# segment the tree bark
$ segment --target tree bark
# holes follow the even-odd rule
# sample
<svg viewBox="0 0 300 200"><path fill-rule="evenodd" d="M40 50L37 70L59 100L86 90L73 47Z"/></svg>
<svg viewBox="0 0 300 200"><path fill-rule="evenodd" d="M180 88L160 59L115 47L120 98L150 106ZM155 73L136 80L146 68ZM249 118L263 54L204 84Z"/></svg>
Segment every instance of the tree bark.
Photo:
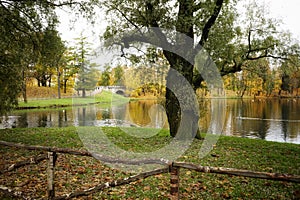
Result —
<svg viewBox="0 0 300 200"><path fill-rule="evenodd" d="M52 76L50 74L48 81L48 87L51 87Z"/></svg>
<svg viewBox="0 0 300 200"><path fill-rule="evenodd" d="M25 69L23 69L22 74L23 78L22 76L23 80L22 85L22 94L24 102L27 103L28 102L27 99L27 91L26 82Z"/></svg>
<svg viewBox="0 0 300 200"><path fill-rule="evenodd" d="M62 91L66 94L67 83L68 79L64 79L64 83L63 88L64 86L64 91Z"/></svg>
<svg viewBox="0 0 300 200"><path fill-rule="evenodd" d="M164 51L164 54L170 65L171 69L176 71L169 70L167 77L166 106L166 111L168 119L170 131L170 135L173 137L177 137L181 139L190 139L195 137L198 129L199 112L196 107L197 103L194 97L194 91L192 86L193 78L193 68L194 56L193 52L194 48L194 39L193 22L192 22L194 11L194 2L190 0L180 1L179 6L178 17L176 27L177 34L176 39L176 50L173 52Z"/></svg>
<svg viewBox="0 0 300 200"><path fill-rule="evenodd" d="M172 59L171 64L171 68L168 73L167 78L166 104L166 111L168 119L170 131L170 135L179 139L191 139L195 137L197 133L198 129L199 112L197 104L197 100L192 86L193 72L193 65L183 58L175 54L173 54L170 59Z"/></svg>
<svg viewBox="0 0 300 200"><path fill-rule="evenodd" d="M61 74L59 70L59 67L57 67L57 78L58 92L58 99L61 99L61 85L60 80Z"/></svg>
<svg viewBox="0 0 300 200"><path fill-rule="evenodd" d="M82 90L82 97L85 98L86 96L86 89L84 87Z"/></svg>

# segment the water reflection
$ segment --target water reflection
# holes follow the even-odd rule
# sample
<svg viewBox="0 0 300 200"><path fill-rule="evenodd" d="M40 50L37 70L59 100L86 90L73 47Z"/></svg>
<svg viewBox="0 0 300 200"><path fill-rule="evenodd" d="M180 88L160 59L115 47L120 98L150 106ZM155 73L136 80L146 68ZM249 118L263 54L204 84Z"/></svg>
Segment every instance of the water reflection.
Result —
<svg viewBox="0 0 300 200"><path fill-rule="evenodd" d="M251 137L258 138L275 141L286 142L300 143L300 117L297 112L300 108L300 104L299 100L280 99L282 100L262 99L264 100L227 100L227 109L226 128L223 134L230 135L236 135L246 137Z"/></svg>
<svg viewBox="0 0 300 200"><path fill-rule="evenodd" d="M225 135L232 135L244 137L261 138L261 139L284 142L300 143L300 115L296 112L300 110L300 99L278 99L246 100L227 99L225 107L225 101L216 99L212 100L206 99L199 100L200 112L200 116L199 125L202 132L221 133ZM167 120L164 108L153 99L152 101L132 101L127 104L109 107L105 107L98 105L65 109L39 110L35 110L17 111L12 113L7 117L0 118L0 128L29 127L53 127L82 126L133 126L163 128L168 128ZM222 131L219 127L223 127Z"/></svg>

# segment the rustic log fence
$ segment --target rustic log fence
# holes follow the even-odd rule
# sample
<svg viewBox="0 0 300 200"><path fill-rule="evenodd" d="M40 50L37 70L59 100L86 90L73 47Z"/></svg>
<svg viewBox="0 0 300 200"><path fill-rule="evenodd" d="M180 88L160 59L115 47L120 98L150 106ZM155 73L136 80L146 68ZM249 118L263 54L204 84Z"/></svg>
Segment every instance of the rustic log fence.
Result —
<svg viewBox="0 0 300 200"><path fill-rule="evenodd" d="M270 180L300 183L300 176L287 174L277 173L258 172L254 171L235 169L231 168L215 167L196 165L191 163L177 162L171 162L162 159L158 160L157 159L137 160L122 160L100 155L94 155L87 151L81 151L72 149L51 147L39 146L33 146L15 143L0 141L0 145L5 146L19 148L29 150L35 150L47 152L47 154L45 154L33 157L28 160L19 162L12 165L5 169L0 171L0 175L6 173L27 165L33 164L37 164L46 159L48 160L47 171L47 199L52 200L60 200L71 199L76 197L85 196L110 188L128 184L152 176L166 173L170 173L170 189L171 199L179 199L179 184L180 168L183 168L204 173L212 173L230 175ZM135 165L150 164L159 164L165 166L155 170L134 175L127 178L104 183L88 189L74 192L57 197L55 195L54 175L55 173L55 163L59 154L57 153L92 157L101 158L101 160L110 163L115 163ZM21 194L5 186L0 186L0 191L10 196L25 199Z"/></svg>

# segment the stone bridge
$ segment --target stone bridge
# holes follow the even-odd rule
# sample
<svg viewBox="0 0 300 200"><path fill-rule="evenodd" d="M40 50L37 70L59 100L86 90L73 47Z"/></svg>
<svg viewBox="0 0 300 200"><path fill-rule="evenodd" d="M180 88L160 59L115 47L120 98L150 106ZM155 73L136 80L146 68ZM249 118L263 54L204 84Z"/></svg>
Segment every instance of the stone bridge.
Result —
<svg viewBox="0 0 300 200"><path fill-rule="evenodd" d="M96 86L95 91L94 89L93 94L97 94L102 92L103 91L110 91L110 92L125 96L126 87L124 86Z"/></svg>

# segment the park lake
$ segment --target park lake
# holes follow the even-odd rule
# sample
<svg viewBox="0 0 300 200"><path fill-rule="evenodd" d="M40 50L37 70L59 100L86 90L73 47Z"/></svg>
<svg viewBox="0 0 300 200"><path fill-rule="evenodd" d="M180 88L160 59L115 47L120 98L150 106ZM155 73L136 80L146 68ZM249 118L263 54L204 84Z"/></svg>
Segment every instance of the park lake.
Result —
<svg viewBox="0 0 300 200"><path fill-rule="evenodd" d="M300 99L224 99L204 99L199 102L200 117L199 124L201 132L221 133L224 135L263 139L264 140L300 144L300 116L298 112L300 109ZM1 118L0 128L7 128L18 127L22 128L41 127L57 127L80 126L116 126L120 127L124 126L139 127L168 128L168 124L164 108L155 100L135 100L127 103L118 105L102 104L98 104L86 106L76 106L63 108L49 109L40 109L20 110L12 112L5 118Z"/></svg>

